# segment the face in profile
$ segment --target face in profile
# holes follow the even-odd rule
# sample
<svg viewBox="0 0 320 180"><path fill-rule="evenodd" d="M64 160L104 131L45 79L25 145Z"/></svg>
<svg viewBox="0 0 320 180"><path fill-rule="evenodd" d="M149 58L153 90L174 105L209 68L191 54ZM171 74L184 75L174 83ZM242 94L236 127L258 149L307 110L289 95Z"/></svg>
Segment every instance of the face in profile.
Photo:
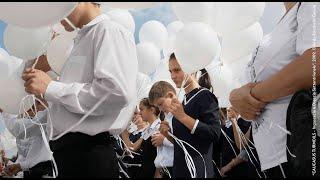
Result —
<svg viewBox="0 0 320 180"><path fill-rule="evenodd" d="M183 82L185 73L182 70L177 60L176 59L173 59L169 60L169 70L171 77L172 80L175 84L177 88L181 88L182 82Z"/></svg>
<svg viewBox="0 0 320 180"><path fill-rule="evenodd" d="M79 3L75 9L66 17L73 25L77 27L80 21L80 18L82 15L83 10L85 7L83 3ZM75 30L64 18L61 22L60 20L61 25L65 28L66 31L71 32Z"/></svg>

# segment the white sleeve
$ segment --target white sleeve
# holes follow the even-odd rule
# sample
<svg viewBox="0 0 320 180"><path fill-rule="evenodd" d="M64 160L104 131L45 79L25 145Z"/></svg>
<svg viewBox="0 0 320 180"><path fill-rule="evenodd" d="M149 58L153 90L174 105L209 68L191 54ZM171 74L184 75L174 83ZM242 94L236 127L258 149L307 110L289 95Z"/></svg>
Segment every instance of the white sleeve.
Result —
<svg viewBox="0 0 320 180"><path fill-rule="evenodd" d="M27 138L33 136L35 136L41 134L39 126L31 122L31 120L27 119L22 119L17 117L17 115L12 115L4 113L2 113L3 119L8 130L13 136L20 139L24 139L26 135ZM42 111L38 113L39 119L38 123L45 123L46 121L46 111Z"/></svg>
<svg viewBox="0 0 320 180"><path fill-rule="evenodd" d="M297 31L298 31L296 43L296 52L300 55L302 55L305 51L314 47L320 47L320 3L318 2L302 2L300 6L297 15L298 27Z"/></svg>
<svg viewBox="0 0 320 180"><path fill-rule="evenodd" d="M117 111L123 107L136 96L136 80L138 71L137 64L136 46L132 34L117 28L104 28L96 33L99 37L93 38L94 44L94 78L92 83L74 83L68 84L56 81L52 81L49 85L45 94L46 100L63 105L70 112L81 114L85 114L103 97L107 94L111 93L109 97L90 115L99 116L106 114L106 108Z"/></svg>

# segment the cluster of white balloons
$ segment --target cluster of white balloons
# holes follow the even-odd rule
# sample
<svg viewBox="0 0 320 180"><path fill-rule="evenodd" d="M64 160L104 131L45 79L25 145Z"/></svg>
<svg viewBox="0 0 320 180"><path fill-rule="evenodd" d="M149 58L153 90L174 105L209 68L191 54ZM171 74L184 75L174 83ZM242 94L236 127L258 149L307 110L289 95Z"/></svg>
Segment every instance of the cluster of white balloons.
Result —
<svg viewBox="0 0 320 180"><path fill-rule="evenodd" d="M218 97L222 107L226 107L230 105L228 98L229 92L233 89L245 83L244 71L246 65L251 58L251 54L258 45L261 40L263 35L263 31L259 21L264 11L265 2L185 2L172 2L172 9L176 15L182 25L174 25L178 27L184 26L176 32L176 36L171 38L167 41L167 45L164 49L166 54L172 50L175 54L182 67L187 73L194 72L205 67L210 75L216 97ZM171 45L173 41L175 45Z"/></svg>
<svg viewBox="0 0 320 180"><path fill-rule="evenodd" d="M47 55L47 60L53 71L60 73L71 52L73 45L73 40L76 36L76 32L67 32L59 22L72 12L79 2L5 2L0 4L0 19L8 24L4 32L4 42L5 50L0 49L0 67L1 69L0 84L6 84L6 88L0 89L0 106L5 112L9 112L13 114L18 114L19 110L19 105L23 97L27 95L24 90L23 83L21 79L22 72L25 66L26 61L35 59L44 54ZM105 13L113 20L121 24L134 34L135 28L135 24L133 18L128 10L148 8L157 4L154 2L95 2L100 4L104 13ZM103 10L108 9L108 11Z"/></svg>

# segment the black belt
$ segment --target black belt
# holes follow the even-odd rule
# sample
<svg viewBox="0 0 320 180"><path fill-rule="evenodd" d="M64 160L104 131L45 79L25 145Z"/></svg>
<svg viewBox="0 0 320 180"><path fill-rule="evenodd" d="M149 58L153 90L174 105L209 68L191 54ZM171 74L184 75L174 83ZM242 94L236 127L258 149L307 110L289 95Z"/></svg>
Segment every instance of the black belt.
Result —
<svg viewBox="0 0 320 180"><path fill-rule="evenodd" d="M83 133L77 132L71 132L66 134L60 138L54 141L50 141L50 147L52 151L54 151L58 150L72 146L72 147L77 146L82 146L86 147L86 146L94 144L98 144L105 145L110 143L111 141L111 137L109 133L107 132L100 133L96 135L92 136Z"/></svg>

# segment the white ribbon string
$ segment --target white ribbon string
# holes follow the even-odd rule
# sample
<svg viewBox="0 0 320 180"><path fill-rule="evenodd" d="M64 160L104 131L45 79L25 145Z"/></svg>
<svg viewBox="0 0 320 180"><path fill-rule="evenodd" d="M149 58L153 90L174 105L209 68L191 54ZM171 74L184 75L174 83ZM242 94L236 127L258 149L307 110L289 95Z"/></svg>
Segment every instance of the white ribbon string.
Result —
<svg viewBox="0 0 320 180"><path fill-rule="evenodd" d="M62 133L53 138L53 128L51 125L50 140L56 140L60 138L69 132L70 132L76 127L79 125L88 117L105 101L111 94L110 89L109 92L100 99L86 114L76 123L70 127Z"/></svg>
<svg viewBox="0 0 320 180"><path fill-rule="evenodd" d="M268 136L268 133L270 133L270 129L266 128L261 128L263 127L260 128L265 135L266 136ZM279 161L279 166L282 172L283 178L287 178L286 177L283 170L280 162ZM272 148L274 153L276 153L277 152L274 146L274 144L271 144L271 148ZM261 126L264 124L259 125ZM267 129L268 132L266 132Z"/></svg>
<svg viewBox="0 0 320 180"><path fill-rule="evenodd" d="M223 135L224 135L226 139L233 151L236 157L237 155L237 154L232 144L231 143L232 139L231 141L230 137L228 137L228 135L224 132L222 128L221 127L221 131Z"/></svg>
<svg viewBox="0 0 320 180"><path fill-rule="evenodd" d="M45 146L49 152L50 154L50 160L52 161L53 165L53 176L55 179L58 175L58 169L55 160L53 156L53 153L50 148L48 139L47 138L43 126L47 124L48 123L43 123L34 121L33 119L39 120L38 114L36 106L36 101L38 101L48 112L49 114L49 110L47 106L41 100L37 98L33 95L28 95L22 99L20 105L19 114L20 114L24 115L21 118L30 120L32 124L38 125L41 133L41 136ZM34 117L32 118L28 113L26 107L26 103L30 104L29 105L28 107L32 107L33 104L35 108L35 111L31 108L32 113L34 113ZM24 123L24 121L22 121L23 123L25 137L26 139L26 131L27 133L26 127ZM28 101L31 97L32 101ZM20 108L23 108L23 114L21 111L22 109Z"/></svg>

